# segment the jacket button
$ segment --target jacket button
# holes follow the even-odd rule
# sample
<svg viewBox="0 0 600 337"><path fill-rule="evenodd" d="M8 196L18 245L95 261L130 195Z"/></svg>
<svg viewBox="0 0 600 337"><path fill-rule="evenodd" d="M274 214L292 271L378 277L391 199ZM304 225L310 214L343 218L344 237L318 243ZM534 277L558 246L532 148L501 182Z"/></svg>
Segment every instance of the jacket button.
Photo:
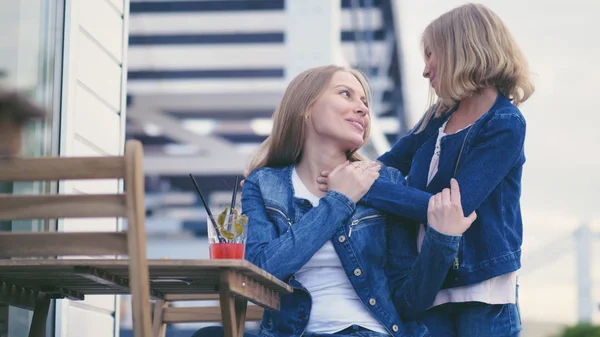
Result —
<svg viewBox="0 0 600 337"><path fill-rule="evenodd" d="M341 243L345 242L346 238L343 234L342 237L341 235L338 239L338 241Z"/></svg>
<svg viewBox="0 0 600 337"><path fill-rule="evenodd" d="M369 303L372 307L373 306L376 304L376 300L373 298L372 297L369 301Z"/></svg>
<svg viewBox="0 0 600 337"><path fill-rule="evenodd" d="M398 332L399 328L397 325L393 325L392 328L392 329L394 332Z"/></svg>
<svg viewBox="0 0 600 337"><path fill-rule="evenodd" d="M362 271L358 268L354 270L354 275L356 276L360 276L362 273Z"/></svg>

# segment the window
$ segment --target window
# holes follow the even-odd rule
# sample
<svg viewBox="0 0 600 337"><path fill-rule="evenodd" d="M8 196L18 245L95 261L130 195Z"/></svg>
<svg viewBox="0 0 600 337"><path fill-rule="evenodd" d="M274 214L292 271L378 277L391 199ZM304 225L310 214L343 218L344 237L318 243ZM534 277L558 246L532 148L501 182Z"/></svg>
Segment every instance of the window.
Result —
<svg viewBox="0 0 600 337"><path fill-rule="evenodd" d="M62 23L64 0L21 0L17 1L0 1L0 41L0 85L18 90L51 112L55 112L60 101L61 57L63 31ZM54 132L54 113L49 113L47 120L26 125L23 143L23 155L33 157L51 154L59 132ZM0 337L19 337L27 335L32 312L0 304ZM0 183L0 193L46 193L51 190L49 184L37 182ZM42 221L0 221L0 231L37 231L49 229L49 223Z"/></svg>

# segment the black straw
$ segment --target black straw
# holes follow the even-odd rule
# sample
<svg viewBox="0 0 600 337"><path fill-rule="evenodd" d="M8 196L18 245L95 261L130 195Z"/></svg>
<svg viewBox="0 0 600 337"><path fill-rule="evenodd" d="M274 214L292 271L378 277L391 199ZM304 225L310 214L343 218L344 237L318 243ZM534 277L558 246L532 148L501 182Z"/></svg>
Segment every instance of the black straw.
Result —
<svg viewBox="0 0 600 337"><path fill-rule="evenodd" d="M239 176L236 176L235 181L231 203L230 208L230 214L233 214L233 210L235 206L239 182Z"/></svg>
<svg viewBox="0 0 600 337"><path fill-rule="evenodd" d="M190 172L189 177L190 177L201 200L207 212L209 218L212 224L217 236L219 242L221 243L225 242L224 238L222 237L220 232L218 229L218 227L213 215L202 193L201 192L200 188L192 174Z"/></svg>

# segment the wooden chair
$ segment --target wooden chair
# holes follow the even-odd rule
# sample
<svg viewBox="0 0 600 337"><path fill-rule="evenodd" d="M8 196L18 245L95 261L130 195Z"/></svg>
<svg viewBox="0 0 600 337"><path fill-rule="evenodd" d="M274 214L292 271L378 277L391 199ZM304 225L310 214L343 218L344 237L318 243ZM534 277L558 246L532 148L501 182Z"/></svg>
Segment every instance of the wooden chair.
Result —
<svg viewBox="0 0 600 337"><path fill-rule="evenodd" d="M6 269L0 270L0 301L23 308L34 310L29 337L45 337L45 329L50 300L56 298L83 299L85 294L115 293L111 290L117 287L132 293L132 311L135 337L151 337L150 293L148 265L146 253L143 157L142 145L137 141L127 141L124 156L91 157L87 158L60 157L0 159L0 181L8 182L27 181L52 181L98 179L124 179L126 193L94 195L89 194L65 195L0 195L0 220L120 217L127 218L127 232L32 232L28 233L0 232L0 257L9 260L0 260L0 266ZM56 256L74 256L99 256L129 255L129 262L110 259L89 259L90 263L113 262L128 263L128 279L109 274L93 265L86 265L86 260L55 259Z"/></svg>
<svg viewBox="0 0 600 337"><path fill-rule="evenodd" d="M165 337L166 328L166 324L179 323L199 323L222 322L222 309L220 306L182 307L173 307L172 304L182 301L219 301L220 296L215 294L200 294L196 295L170 295L167 300L156 300L154 307L153 325L154 333L154 337ZM245 321L255 322L261 321L264 311L263 307L255 305L249 305L246 309Z"/></svg>

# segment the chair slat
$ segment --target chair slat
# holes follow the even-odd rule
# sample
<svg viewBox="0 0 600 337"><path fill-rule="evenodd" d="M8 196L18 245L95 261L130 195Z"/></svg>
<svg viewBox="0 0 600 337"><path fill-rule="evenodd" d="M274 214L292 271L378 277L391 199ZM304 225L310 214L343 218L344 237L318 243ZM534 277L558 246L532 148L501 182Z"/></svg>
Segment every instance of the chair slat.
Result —
<svg viewBox="0 0 600 337"><path fill-rule="evenodd" d="M63 256L83 255L87 256L102 255L126 255L128 251L127 244L127 233L123 232L28 232L24 233L12 232L0 233L0 258L21 257Z"/></svg>
<svg viewBox="0 0 600 337"><path fill-rule="evenodd" d="M0 181L8 182L23 181L46 181L96 179L117 179L124 178L125 172L125 163L123 157L109 156L103 157L53 157L31 158L4 158L0 159Z"/></svg>
<svg viewBox="0 0 600 337"><path fill-rule="evenodd" d="M221 322L221 308L217 306L210 307L169 307L163 309L163 322L167 324L172 323L212 322ZM248 305L246 312L246 321L261 321L265 309L261 307L253 305Z"/></svg>
<svg viewBox="0 0 600 337"><path fill-rule="evenodd" d="M99 194L95 195L0 195L0 220L44 219L68 218L122 217L127 215L125 195L121 194Z"/></svg>
<svg viewBox="0 0 600 337"><path fill-rule="evenodd" d="M206 301L211 300L218 301L220 297L219 298L219 294L168 294L163 298L167 301Z"/></svg>

